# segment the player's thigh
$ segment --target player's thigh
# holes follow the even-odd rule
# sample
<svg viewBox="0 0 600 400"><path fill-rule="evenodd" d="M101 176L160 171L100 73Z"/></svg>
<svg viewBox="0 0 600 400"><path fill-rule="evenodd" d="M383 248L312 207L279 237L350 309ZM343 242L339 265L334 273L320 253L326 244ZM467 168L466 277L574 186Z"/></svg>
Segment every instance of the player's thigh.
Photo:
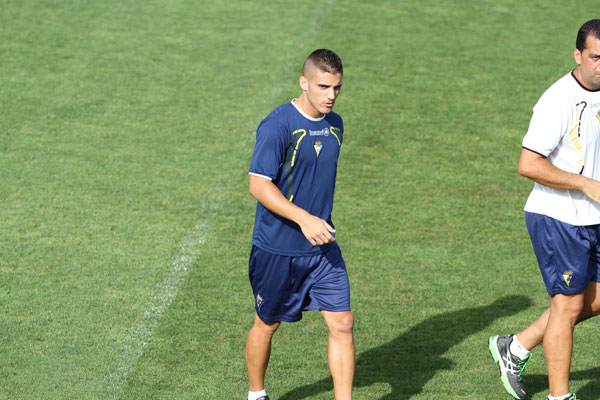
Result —
<svg viewBox="0 0 600 400"><path fill-rule="evenodd" d="M249 264L249 277L254 296L256 313L263 322L270 323L282 321L294 322L302 319L302 309L308 288L305 282L310 270L305 264L309 266L311 257L293 257L274 254L253 246ZM309 259L303 264L299 264L297 259Z"/></svg>
<svg viewBox="0 0 600 400"><path fill-rule="evenodd" d="M584 293L584 304L582 314L580 318L580 322L594 316L600 315L600 282L591 281L589 285L586 289Z"/></svg>
<svg viewBox="0 0 600 400"><path fill-rule="evenodd" d="M568 224L543 215L526 212L526 222L538 263L549 296L559 295L573 295L584 292L592 278L590 265L595 239L592 232L585 226L577 226Z"/></svg>
<svg viewBox="0 0 600 400"><path fill-rule="evenodd" d="M318 265L311 273L311 277L313 280L309 293L309 301L305 306L305 310L315 310L337 312L346 311L350 311L350 286L346 266L338 246L332 246L331 249L324 253Z"/></svg>
<svg viewBox="0 0 600 400"><path fill-rule="evenodd" d="M590 282L584 293L584 309L580 321L600 314L600 225L595 225L592 229L594 233L595 245L592 249L589 265Z"/></svg>

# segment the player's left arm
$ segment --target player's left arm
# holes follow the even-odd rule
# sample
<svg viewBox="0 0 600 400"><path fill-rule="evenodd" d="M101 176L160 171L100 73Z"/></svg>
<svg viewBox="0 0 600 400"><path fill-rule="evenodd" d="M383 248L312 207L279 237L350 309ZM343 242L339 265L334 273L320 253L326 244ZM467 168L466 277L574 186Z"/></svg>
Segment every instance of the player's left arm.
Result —
<svg viewBox="0 0 600 400"><path fill-rule="evenodd" d="M262 176L250 175L249 190L252 195L266 208L274 213L297 223L300 227L302 232L306 238L313 246L322 245L337 241L331 233L335 233L335 229L324 220L311 214L288 200L272 181Z"/></svg>
<svg viewBox="0 0 600 400"><path fill-rule="evenodd" d="M578 190L582 192L591 199L600 204L600 181L589 178L582 175L568 172L561 169L555 166L542 155L523 147L521 154L518 167L519 174L545 186L559 189L570 190Z"/></svg>

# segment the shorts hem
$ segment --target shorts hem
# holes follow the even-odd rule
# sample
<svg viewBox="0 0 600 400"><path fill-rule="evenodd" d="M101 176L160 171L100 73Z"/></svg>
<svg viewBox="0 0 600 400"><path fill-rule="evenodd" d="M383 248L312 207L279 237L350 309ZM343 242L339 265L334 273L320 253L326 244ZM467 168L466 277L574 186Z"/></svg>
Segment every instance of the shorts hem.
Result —
<svg viewBox="0 0 600 400"><path fill-rule="evenodd" d="M566 296L580 294L584 292L587 288L589 284L584 287L580 288L574 288L567 291L566 290L556 289L552 289L554 290L547 289L547 293L551 296L553 296L557 294L568 295Z"/></svg>
<svg viewBox="0 0 600 400"><path fill-rule="evenodd" d="M303 311L321 311L336 312L351 311L351 310L350 306L342 306L340 307L314 307L304 308Z"/></svg>
<svg viewBox="0 0 600 400"><path fill-rule="evenodd" d="M300 321L302 318L302 314L298 317L284 316L279 316L277 315L273 316L269 316L261 315L261 314L257 312L257 314L261 321L266 322L264 323L286 322L291 323Z"/></svg>

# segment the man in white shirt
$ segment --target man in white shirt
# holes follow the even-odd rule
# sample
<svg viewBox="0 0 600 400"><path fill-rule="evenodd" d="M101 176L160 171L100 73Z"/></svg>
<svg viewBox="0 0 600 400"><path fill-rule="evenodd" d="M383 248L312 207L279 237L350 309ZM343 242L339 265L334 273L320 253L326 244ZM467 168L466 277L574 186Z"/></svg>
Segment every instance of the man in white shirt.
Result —
<svg viewBox="0 0 600 400"><path fill-rule="evenodd" d="M550 298L550 307L531 325L516 335L494 336L489 339L489 348L500 369L502 382L509 393L517 399L525 399L525 393L522 375L525 365L531 356L530 351L542 342L548 370L549 400L577 399L569 390L569 376L573 342L573 329L576 324L600 313L600 18L587 21L578 31L574 56L577 67L554 84L543 94L535 106L528 131L523 140L523 146L518 168L519 174L536 182L525 206L526 222L543 279Z"/></svg>

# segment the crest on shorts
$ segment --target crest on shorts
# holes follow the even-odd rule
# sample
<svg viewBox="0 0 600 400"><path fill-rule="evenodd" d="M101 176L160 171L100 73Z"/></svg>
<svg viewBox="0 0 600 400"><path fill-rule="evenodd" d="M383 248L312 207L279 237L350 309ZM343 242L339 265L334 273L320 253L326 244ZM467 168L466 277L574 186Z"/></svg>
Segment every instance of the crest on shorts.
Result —
<svg viewBox="0 0 600 400"><path fill-rule="evenodd" d="M574 275L574 272L569 270L570 271L565 271L562 276L563 276L563 278L568 287L570 287L570 284L572 279Z"/></svg>
<svg viewBox="0 0 600 400"><path fill-rule="evenodd" d="M318 157L323 146L321 141L319 140L317 140L314 145L314 148L316 152L318 159Z"/></svg>
<svg viewBox="0 0 600 400"><path fill-rule="evenodd" d="M260 309L264 302L263 298L262 298L259 293L259 295L257 295L256 300L256 304L259 309Z"/></svg>

